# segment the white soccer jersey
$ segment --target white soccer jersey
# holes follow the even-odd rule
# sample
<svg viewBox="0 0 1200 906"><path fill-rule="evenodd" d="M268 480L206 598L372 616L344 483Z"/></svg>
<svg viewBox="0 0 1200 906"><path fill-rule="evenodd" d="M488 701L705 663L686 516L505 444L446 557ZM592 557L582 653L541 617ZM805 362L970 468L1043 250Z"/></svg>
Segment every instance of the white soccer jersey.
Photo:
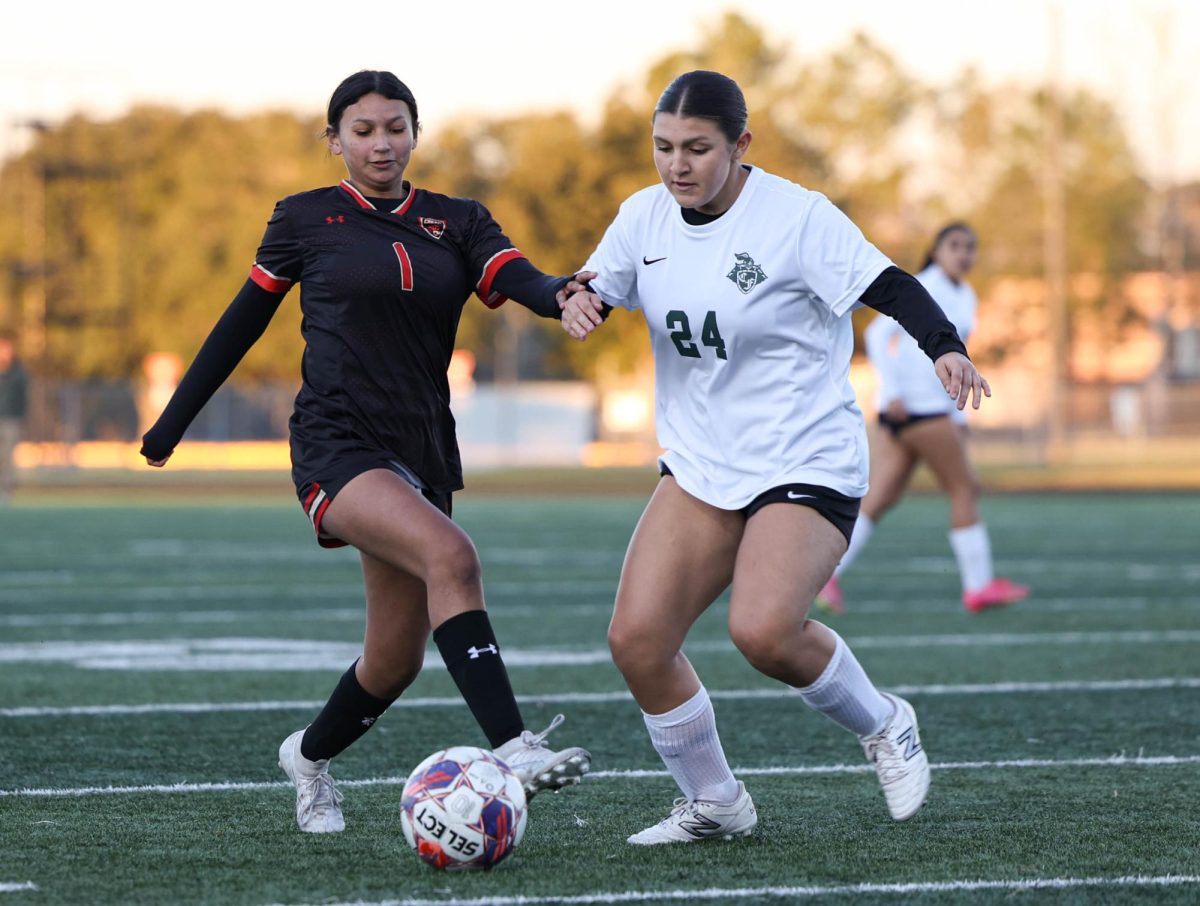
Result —
<svg viewBox="0 0 1200 906"><path fill-rule="evenodd" d="M860 498L867 490L866 435L848 378L853 339L850 312L863 292L891 263L827 197L752 167L735 204L718 219L702 226L685 223L679 205L661 183L628 198L584 268L600 274L591 285L608 305L641 310L648 322L656 368L656 428L666 465L686 492L722 509L740 509L764 491L789 483L813 483Z"/></svg>
<svg viewBox="0 0 1200 906"><path fill-rule="evenodd" d="M965 415L948 395L936 373L933 364L914 339L891 317L880 315L871 322L864 334L867 353L880 378L876 404L882 412L892 400L900 399L908 413L921 415L950 414L956 421L965 422ZM971 287L964 282L954 283L937 264L928 267L916 275L956 328L964 343L975 325L977 299Z"/></svg>

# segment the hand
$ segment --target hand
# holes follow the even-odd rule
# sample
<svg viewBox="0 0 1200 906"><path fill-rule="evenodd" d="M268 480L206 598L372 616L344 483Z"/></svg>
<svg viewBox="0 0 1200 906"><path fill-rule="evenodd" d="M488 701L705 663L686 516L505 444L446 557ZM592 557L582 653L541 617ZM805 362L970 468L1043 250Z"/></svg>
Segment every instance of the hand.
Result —
<svg viewBox="0 0 1200 906"><path fill-rule="evenodd" d="M582 271L574 275L574 276L567 285L556 294L556 299L562 309L570 295L580 292L590 290L586 284L591 280L598 276L598 272Z"/></svg>
<svg viewBox="0 0 1200 906"><path fill-rule="evenodd" d="M153 467L160 468L164 466L170 458L171 454L166 454L168 455L160 459L153 459L148 456L145 457L148 465Z"/></svg>
<svg viewBox="0 0 1200 906"><path fill-rule="evenodd" d="M938 358L934 363L936 372L949 396L956 400L956 408L962 410L973 393L972 408L979 409L983 396L991 397L991 388L987 381L982 377L968 358L958 352L949 352Z"/></svg>
<svg viewBox="0 0 1200 906"><path fill-rule="evenodd" d="M571 337L583 341L598 326L603 322L603 304L598 296L583 289L570 295L560 302L563 308L561 321L564 329Z"/></svg>

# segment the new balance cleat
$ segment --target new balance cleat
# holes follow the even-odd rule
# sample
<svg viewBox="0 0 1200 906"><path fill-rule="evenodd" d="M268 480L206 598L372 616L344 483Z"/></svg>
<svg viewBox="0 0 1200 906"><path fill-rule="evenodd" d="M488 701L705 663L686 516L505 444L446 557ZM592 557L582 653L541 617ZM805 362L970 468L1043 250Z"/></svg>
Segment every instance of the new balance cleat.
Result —
<svg viewBox="0 0 1200 906"><path fill-rule="evenodd" d="M724 804L700 800L690 801L685 798L676 799L669 817L657 824L629 837L626 842L636 845L650 845L694 842L713 839L733 839L750 835L757 822L757 814L752 800L743 783L738 782L738 795L732 803Z"/></svg>
<svg viewBox="0 0 1200 906"><path fill-rule="evenodd" d="M300 830L310 833L334 833L343 831L346 826L340 806L343 797L336 789L332 778L328 772L329 759L312 762L303 756L300 750L304 729L292 734L284 740L279 749L279 765L296 787L296 819Z"/></svg>
<svg viewBox="0 0 1200 906"><path fill-rule="evenodd" d="M527 730L494 750L494 754L507 764L520 780L528 800L543 790L557 791L568 785L578 783L590 768L590 753L584 749L576 747L555 751L548 748L544 743L546 737L564 721L564 716L559 713L545 730L536 734Z"/></svg>
<svg viewBox="0 0 1200 906"><path fill-rule="evenodd" d="M831 577L818 593L814 601L818 608L833 614L843 614L845 610L843 595L836 577Z"/></svg>
<svg viewBox="0 0 1200 906"><path fill-rule="evenodd" d="M918 811L926 798L930 783L930 770L927 757L920 740L918 726L913 709L907 701L889 693L883 694L895 704L895 713L879 734L859 738L866 756L874 764L891 816L897 821L906 820Z"/></svg>
<svg viewBox="0 0 1200 906"><path fill-rule="evenodd" d="M1026 598L1030 590L1028 586L1015 583L1006 578L995 578L984 587L973 592L964 592L962 596L963 605L968 612L977 613L989 608L1008 605Z"/></svg>

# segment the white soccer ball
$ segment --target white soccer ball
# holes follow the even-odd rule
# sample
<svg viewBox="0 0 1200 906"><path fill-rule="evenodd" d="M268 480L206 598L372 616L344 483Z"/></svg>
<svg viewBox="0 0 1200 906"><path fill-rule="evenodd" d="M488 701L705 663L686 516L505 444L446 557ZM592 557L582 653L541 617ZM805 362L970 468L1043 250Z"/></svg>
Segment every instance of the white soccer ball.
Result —
<svg viewBox="0 0 1200 906"><path fill-rule="evenodd" d="M527 805L522 784L505 763L491 752L472 746L455 746L432 754L415 768L406 781L401 806L401 823L406 840L421 859L438 869L491 868L508 857L522 839L526 827Z"/></svg>

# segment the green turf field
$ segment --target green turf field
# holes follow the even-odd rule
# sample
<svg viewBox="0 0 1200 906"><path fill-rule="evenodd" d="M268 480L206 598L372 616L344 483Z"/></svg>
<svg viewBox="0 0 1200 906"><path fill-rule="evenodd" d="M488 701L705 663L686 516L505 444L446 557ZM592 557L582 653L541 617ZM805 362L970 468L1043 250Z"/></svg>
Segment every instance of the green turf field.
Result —
<svg viewBox="0 0 1200 906"><path fill-rule="evenodd" d="M605 627L625 545L643 498L541 499L460 495L455 513L480 548L490 609L530 728L539 729L561 710L568 721L551 741L589 746L596 772L578 787L534 800L526 841L511 860L492 874L446 874L429 870L404 848L398 820L399 782L425 754L449 744L484 742L433 652L428 671L368 735L335 762L349 827L343 835L305 836L294 827L293 794L274 761L280 739L309 720L355 654L362 628L360 582L353 552L320 550L298 508L248 499L242 506L17 506L0 514L0 906L63 903L181 904L456 903L508 906L524 903L753 902L1200 902L1200 496L1006 496L985 501L999 571L1034 586L1032 599L1005 612L962 613L940 497L913 497L886 520L844 585L851 613L832 621L879 684L902 692L915 704L934 771L930 801L910 823L892 823L855 739L746 666L727 641L720 601L692 632L689 651L712 695L729 759L754 796L761 820L755 835L744 841L633 849L623 838L666 815L675 794L605 649Z"/></svg>

